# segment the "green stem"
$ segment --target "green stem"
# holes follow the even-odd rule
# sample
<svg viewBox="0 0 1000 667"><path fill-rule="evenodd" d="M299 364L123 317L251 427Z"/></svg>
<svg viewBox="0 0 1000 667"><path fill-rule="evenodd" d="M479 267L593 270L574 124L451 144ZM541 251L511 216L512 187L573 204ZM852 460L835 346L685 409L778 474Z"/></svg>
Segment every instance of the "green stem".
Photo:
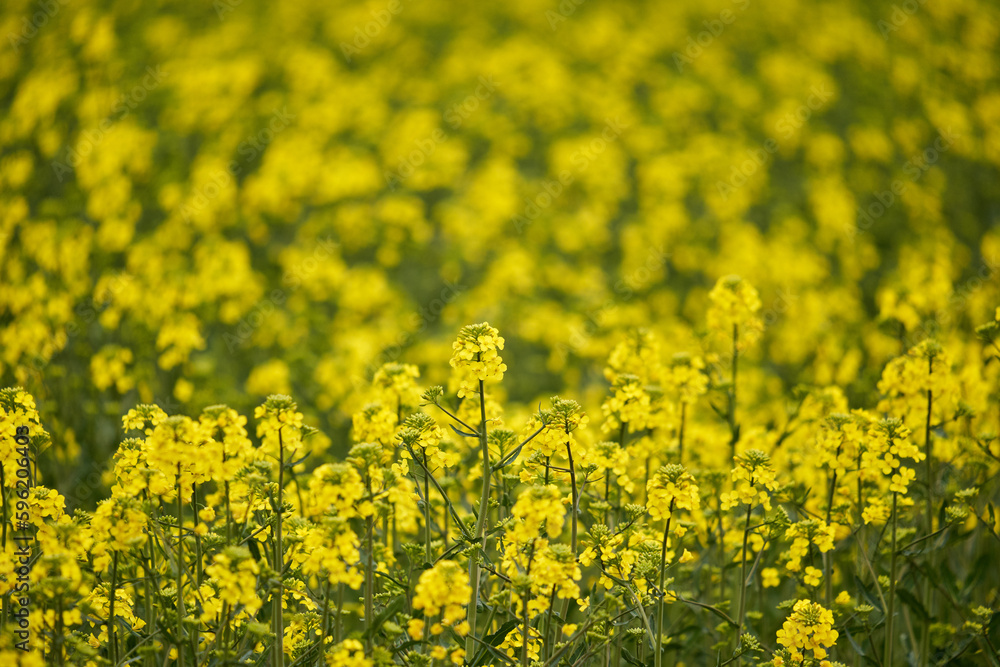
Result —
<svg viewBox="0 0 1000 667"><path fill-rule="evenodd" d="M831 609L832 597L832 558L830 552L825 552L823 556L826 607ZM832 514L832 505L835 492L837 477L836 469L834 469L830 485L826 513L826 525L830 525ZM838 457L841 450L839 446L837 452Z"/></svg>
<svg viewBox="0 0 1000 667"><path fill-rule="evenodd" d="M279 452L278 491L276 512L275 549L274 563L278 579L277 590L273 608L275 636L275 650L273 664L277 667L283 667L284 663L283 622L283 549L282 541L283 519L283 490L284 466L282 428L278 428Z"/></svg>
<svg viewBox="0 0 1000 667"><path fill-rule="evenodd" d="M931 425L933 398L933 390L927 389L927 404L925 428L925 446L927 485L926 508L925 508L928 536L934 533L934 497L935 478L933 464L931 433ZM931 619L929 617L925 622L921 640L921 647L919 653L920 667L925 667L929 664ZM934 590L929 581L925 577L923 595L923 605L926 610L932 610L934 602ZM932 547L928 552L928 568L931 572L935 571L935 551ZM933 357L928 357L928 375L933 374Z"/></svg>
<svg viewBox="0 0 1000 667"><path fill-rule="evenodd" d="M741 649L741 644L745 617L746 597L746 579L748 539L750 532L750 522L752 510L752 505L748 503L745 521L745 525L743 533L741 567L741 573L739 585L738 627L736 640L737 644L737 650ZM742 658L740 658L736 664L742 664Z"/></svg>
<svg viewBox="0 0 1000 667"><path fill-rule="evenodd" d="M891 549L889 593L888 591L885 644L883 664L887 667L893 667L893 652L895 640L894 633L894 612L897 569L897 556L896 552L897 540L897 492L893 492L892 498L891 531Z"/></svg>
<svg viewBox="0 0 1000 667"><path fill-rule="evenodd" d="M425 530L425 558L427 563L432 563L431 548L431 514L429 488L429 481L430 473L426 450L425 448L423 451L424 485L424 508Z"/></svg>
<svg viewBox="0 0 1000 667"><path fill-rule="evenodd" d="M669 531L675 499L671 499L668 510L666 522L662 540L661 559L659 574L659 598L657 610L657 629L655 640L654 667L662 667L662 642L664 619L664 603L665 593L664 589L666 562L666 556L668 544Z"/></svg>
<svg viewBox="0 0 1000 667"><path fill-rule="evenodd" d="M117 665L118 660L116 639L115 634L115 609L116 595L117 573L119 553L116 549L113 553L110 585L108 625L107 629L109 650L109 654L112 666Z"/></svg>
<svg viewBox="0 0 1000 667"><path fill-rule="evenodd" d="M334 627L335 636L334 637L335 643L340 643L342 640L343 628L342 621L343 615L344 589L345 585L342 583L338 583L337 612Z"/></svg>
<svg viewBox="0 0 1000 667"><path fill-rule="evenodd" d="M7 496L4 467L2 462L0 462L0 520L2 520L2 541L0 541L0 551L6 554L7 532ZM2 610L0 610L0 631L5 630L9 613L9 593L2 596Z"/></svg>
<svg viewBox="0 0 1000 667"><path fill-rule="evenodd" d="M374 540L374 514L369 514L366 518L366 553L364 605L365 605L366 655L371 656L374 646L371 630L374 614L373 608L374 588L374 560L373 556ZM365 478L367 495L368 500L372 500L372 489L370 476L366 470Z"/></svg>
<svg viewBox="0 0 1000 667"><path fill-rule="evenodd" d="M481 421L479 432L483 470L483 484L474 538L481 549L485 550L486 541L485 537L488 521L488 502L490 494L490 485L491 475L487 436L487 425L485 407L485 395L484 382L479 380L479 393L481 413ZM476 647L474 638L477 620L480 577L479 554L474 551L469 556L469 583L472 589L467 614L467 619L469 626L469 635L466 640L466 656L473 656Z"/></svg>
<svg viewBox="0 0 1000 667"><path fill-rule="evenodd" d="M201 538L196 529L194 534L195 546L195 574L196 590L201 591L202 575L202 551ZM192 481L192 506L195 527L197 527L199 521L198 492L198 484ZM194 656L196 665L198 661L198 650L200 642L200 622L194 628L192 643L194 647Z"/></svg>
<svg viewBox="0 0 1000 667"><path fill-rule="evenodd" d="M737 386L738 364L738 338L739 334L738 325L734 323L732 331L732 353L731 376L731 383L729 413L729 424L731 435L731 458L735 457L738 438L737 423Z"/></svg>
<svg viewBox="0 0 1000 667"><path fill-rule="evenodd" d="M143 579L144 583L144 601L146 629L150 637L155 634L155 621L153 609L151 573L153 567L152 562L152 558L153 548L152 539L147 538L147 546L149 547L150 571ZM153 656L148 654L143 662L149 667L153 664Z"/></svg>
<svg viewBox="0 0 1000 667"><path fill-rule="evenodd" d="M577 485L574 460L571 448L570 430L567 423L565 430L567 436L566 447L569 465L571 485L571 552L575 559L577 554L578 536L578 522L579 496ZM563 611L562 616L564 624L569 621L570 599L566 598L563 605Z"/></svg>
<svg viewBox="0 0 1000 667"><path fill-rule="evenodd" d="M326 579L324 590L323 608L323 612L321 624L321 634L317 659L317 665L324 665L324 654L326 646L326 641L329 634L329 609L330 591L331 583L330 585L329 574Z"/></svg>
<svg viewBox="0 0 1000 667"><path fill-rule="evenodd" d="M56 655L56 664L61 667L65 664L63 653L64 632L63 631L63 607L62 592L57 594L56 605L55 630L54 634L53 651Z"/></svg>
<svg viewBox="0 0 1000 667"><path fill-rule="evenodd" d="M178 461L177 466L177 509L178 539L176 551L176 589L178 622L176 648L178 655L178 666L184 667L185 663L183 620L185 615L183 591L184 552L183 539L183 510L181 480L181 465Z"/></svg>

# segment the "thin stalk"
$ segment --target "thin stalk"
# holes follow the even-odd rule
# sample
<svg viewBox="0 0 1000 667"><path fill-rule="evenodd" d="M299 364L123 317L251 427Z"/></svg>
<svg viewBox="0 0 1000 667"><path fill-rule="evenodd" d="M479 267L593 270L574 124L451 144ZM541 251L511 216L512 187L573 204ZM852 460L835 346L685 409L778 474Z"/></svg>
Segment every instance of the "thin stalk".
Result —
<svg viewBox="0 0 1000 667"><path fill-rule="evenodd" d="M666 562L666 556L668 544L669 531L675 499L671 499L668 509L666 522L662 540L661 559L659 574L659 591L660 595L657 606L657 629L655 640L654 667L662 667L662 642L664 619L664 601L665 593L664 589ZM637 601L637 604L641 605L641 601Z"/></svg>
<svg viewBox="0 0 1000 667"><path fill-rule="evenodd" d="M832 563L831 565L832 558L830 552L824 552L823 558L825 589L825 600L827 609L831 608L832 598ZM826 512L826 525L830 525L832 513L832 506L837 480L837 472L834 468L829 490ZM837 452L838 457L841 450L839 446Z"/></svg>
<svg viewBox="0 0 1000 667"><path fill-rule="evenodd" d="M275 636L275 650L273 664L277 667L283 667L284 662L283 639L283 584L282 580L283 566L283 547L282 543L283 515L283 490L284 466L282 428L278 428L279 452L278 491L276 514L275 547L275 554L274 558L275 568L278 578L278 588L273 609Z"/></svg>
<svg viewBox="0 0 1000 667"><path fill-rule="evenodd" d="M369 514L366 518L366 555L365 578L365 613L366 655L371 655L373 650L373 638L370 630L373 620L374 613L373 609L374 587L374 560L373 556L374 528L374 514ZM367 495L368 500L372 498L372 489L370 476L366 470L365 478Z"/></svg>
<svg viewBox="0 0 1000 667"><path fill-rule="evenodd" d="M738 440L737 429L737 386L738 364L738 340L739 334L738 325L734 323L732 333L732 353L731 376L731 383L729 413L729 425L731 433L731 457L734 457L736 453L736 445Z"/></svg>
<svg viewBox="0 0 1000 667"><path fill-rule="evenodd" d="M571 517L571 544L572 552L575 556L577 548L578 528L578 517L577 519L579 500L574 461L571 448L571 443L569 437L569 432L567 429L567 438L566 447L569 464L571 487L572 512Z"/></svg>
<svg viewBox="0 0 1000 667"><path fill-rule="evenodd" d="M54 631L53 651L56 655L56 666L61 667L65 664L63 653L64 632L63 631L63 603L61 591L57 596L56 603L55 632Z"/></svg>
<svg viewBox="0 0 1000 667"><path fill-rule="evenodd" d="M7 503L7 497L4 466L0 462L0 506L2 513L2 541L0 545L5 550L7 542L7 518L8 514ZM6 621L6 614L3 620Z"/></svg>
<svg viewBox="0 0 1000 667"><path fill-rule="evenodd" d="M0 519L2 519L2 541L0 541L0 549L6 554L7 532L7 498L4 467L0 461ZM9 594L2 595L2 611L0 611L0 630L5 630L9 613Z"/></svg>
<svg viewBox="0 0 1000 667"><path fill-rule="evenodd" d="M571 440L569 436L570 431L567 424L566 431L567 436L566 447L569 465L571 488L571 552L576 558L578 541L578 508L580 499L577 484L574 461L571 446ZM569 621L570 599L566 598L564 602L562 616L564 624Z"/></svg>
<svg viewBox="0 0 1000 667"><path fill-rule="evenodd" d="M144 585L144 597L145 619L149 636L155 635L155 619L153 613L152 586L151 577L148 575L143 577ZM153 550L152 539L147 539L147 546L149 547L150 571L152 571L152 554ZM147 655L144 661L147 667L151 667L153 660L153 655Z"/></svg>
<svg viewBox="0 0 1000 667"><path fill-rule="evenodd" d="M722 603L725 599L725 587L724 564L726 561L725 536L724 517L722 508L721 495L719 496L717 508L718 512L719 528L719 546L720 560L719 583L719 602Z"/></svg>
<svg viewBox="0 0 1000 667"><path fill-rule="evenodd" d="M335 643L340 643L342 640L342 622L343 614L344 592L344 583L338 583L337 606L337 612L334 627L334 637Z"/></svg>
<svg viewBox="0 0 1000 667"><path fill-rule="evenodd" d="M886 631L885 632L884 665L891 667L893 663L893 652L895 640L894 633L894 612L897 569L897 556L896 552L897 540L897 492L893 492L892 499L892 512L891 517L892 525L889 593L887 603Z"/></svg>
<svg viewBox="0 0 1000 667"><path fill-rule="evenodd" d="M863 495L863 489L862 468L861 464L862 460L862 453L859 447L857 462L858 468L856 490L857 496L855 521L858 528L855 543L857 551L856 558L858 570L860 570L861 557L864 546Z"/></svg>
<svg viewBox="0 0 1000 667"><path fill-rule="evenodd" d="M177 466L177 512L178 532L176 574L176 589L178 622L176 647L178 655L178 666L185 667L185 658L183 638L183 620L185 615L183 591L184 554L183 537L183 509L181 483L181 465L178 461Z"/></svg>
<svg viewBox="0 0 1000 667"><path fill-rule="evenodd" d="M319 650L317 660L317 665L324 665L324 658L323 656L327 638L329 634L329 617L330 583L329 576L327 576L324 589L323 611L321 625L321 634L319 646Z"/></svg>
<svg viewBox="0 0 1000 667"><path fill-rule="evenodd" d="M934 533L934 497L935 477L933 463L931 435L931 424L933 400L933 391L928 388L925 430L925 448L927 483L926 508L925 508L928 536ZM919 658L921 667L925 667L929 663L930 643L930 629L931 621L929 617L925 622L921 640ZM933 610L934 596L934 591L928 578L924 578L923 605L926 610ZM931 572L935 571L935 551L932 547L928 552L928 568ZM933 357L928 357L928 375L933 374Z"/></svg>
<svg viewBox="0 0 1000 667"><path fill-rule="evenodd" d="M430 474L426 450L423 450L424 483L424 508L425 530L425 554L426 562L432 563L431 550L431 524L430 513L431 515L429 488L429 480Z"/></svg>
<svg viewBox="0 0 1000 667"><path fill-rule="evenodd" d="M736 640L738 650L740 647L745 617L746 599L746 579L748 539L750 532L750 522L752 509L752 505L748 503L743 534L741 565L741 572L739 586L738 627ZM738 665L742 664L742 658L740 657L737 663Z"/></svg>
<svg viewBox="0 0 1000 667"><path fill-rule="evenodd" d="M528 650L530 631L529 625L528 608L529 601L531 594L530 588L524 592L522 607L522 611L524 620L522 636L522 642L521 661L522 667L528 667L529 663L528 658ZM530 577L531 567L535 551L536 541L532 540L525 573L526 577Z"/></svg>
<svg viewBox="0 0 1000 667"><path fill-rule="evenodd" d="M550 596L548 609L548 613L546 616L545 628L543 638L543 652L542 659L547 660L551 654L551 624L554 606L556 591L556 587L553 586Z"/></svg>
<svg viewBox="0 0 1000 667"><path fill-rule="evenodd" d="M488 502L490 494L490 481L491 475L487 437L487 425L485 409L485 395L484 382L479 380L479 393L481 413L481 421L479 432L483 469L483 485L474 538L479 544L481 549L485 550L486 541L485 537L488 520ZM478 553L473 552L469 559L469 581L472 591L467 612L467 619L469 626L469 634L466 640L466 655L473 656L476 648L474 636L476 632L477 612L477 605L479 597L480 569Z"/></svg>
<svg viewBox="0 0 1000 667"><path fill-rule="evenodd" d="M529 641L529 622L528 613L529 595L525 593L522 606L522 611L524 619L522 643L521 662L522 667L528 667L529 663L528 647Z"/></svg>
<svg viewBox="0 0 1000 667"><path fill-rule="evenodd" d="M202 576L202 552L201 537L196 530L194 533L195 543L195 572L196 590L201 590ZM194 523L196 527L199 520L198 493L198 484L192 481L192 509L194 517ZM196 665L198 661L198 649L200 642L200 623L194 627L192 643L194 647L194 656Z"/></svg>
<svg viewBox="0 0 1000 667"><path fill-rule="evenodd" d="M221 646L220 652L222 653L222 664L225 665L229 663L230 631L230 618L231 612L229 602L224 602L222 608L220 626L217 630L215 643Z"/></svg>
<svg viewBox="0 0 1000 667"><path fill-rule="evenodd" d="M228 475L224 482L225 512L226 510L226 546L232 545L232 527L233 521L231 508L229 480ZM227 461L227 457L225 447L225 443L223 440L222 445L222 454L223 474L226 474L225 469L225 465Z"/></svg>
<svg viewBox="0 0 1000 667"><path fill-rule="evenodd" d="M113 553L110 585L108 625L107 629L109 650L109 655L112 666L117 665L118 659L117 643L115 633L115 609L117 576L119 553L116 549Z"/></svg>

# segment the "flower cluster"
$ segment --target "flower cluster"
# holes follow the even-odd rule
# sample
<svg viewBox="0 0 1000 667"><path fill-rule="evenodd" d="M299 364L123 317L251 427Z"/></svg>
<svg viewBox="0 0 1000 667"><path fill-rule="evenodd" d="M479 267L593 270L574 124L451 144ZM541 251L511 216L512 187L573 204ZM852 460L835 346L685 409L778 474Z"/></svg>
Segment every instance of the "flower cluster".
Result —
<svg viewBox="0 0 1000 667"><path fill-rule="evenodd" d="M693 510L698 508L700 504L699 488L695 481L694 477L681 466L676 464L669 464L659 468L650 479L647 485L647 508L651 517L655 520L662 518L670 518L674 510L679 509Z"/></svg>
<svg viewBox="0 0 1000 667"><path fill-rule="evenodd" d="M756 338L764 324L755 316L762 306L757 290L746 280L734 274L719 279L708 295L710 304L707 315L707 321L709 329L727 336L732 335L733 330Z"/></svg>
<svg viewBox="0 0 1000 667"><path fill-rule="evenodd" d="M797 600L794 605L792 612L777 632L777 642L788 649L790 664L795 665L805 664L807 651L812 651L812 659L821 660L827 657L828 651L837 641L839 634L833 627L835 623L832 611L826 609L818 603L807 600Z"/></svg>
<svg viewBox="0 0 1000 667"><path fill-rule="evenodd" d="M729 509L741 503L750 506L758 504L767 511L771 509L770 498L770 493L777 488L776 473L771 464L770 456L759 450L750 449L734 458L736 465L731 472L731 477L734 484L734 490L729 493L723 493L721 497L721 504L723 509Z"/></svg>
<svg viewBox="0 0 1000 667"><path fill-rule="evenodd" d="M416 586L413 602L414 609L423 610L426 619L440 615L443 625L455 625L464 615L463 605L467 604L471 591L465 570L458 563L448 560L442 560L422 573ZM467 625L459 624L455 628L456 632L464 636L469 629ZM431 634L439 634L441 630L436 626L431 626Z"/></svg>
<svg viewBox="0 0 1000 667"><path fill-rule="evenodd" d="M460 398L475 391L474 381L486 382L484 381L496 382L501 380L507 368L499 354L504 347L504 340L496 329L485 323L464 326L453 345L453 354L449 364L463 376L458 393Z"/></svg>

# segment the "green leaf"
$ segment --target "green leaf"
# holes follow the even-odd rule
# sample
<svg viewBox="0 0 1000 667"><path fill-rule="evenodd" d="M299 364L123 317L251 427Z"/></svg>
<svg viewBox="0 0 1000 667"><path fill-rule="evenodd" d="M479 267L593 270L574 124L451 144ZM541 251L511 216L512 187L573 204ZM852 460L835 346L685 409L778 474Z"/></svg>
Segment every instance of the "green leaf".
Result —
<svg viewBox="0 0 1000 667"><path fill-rule="evenodd" d="M397 613L403 608L405 601L404 596L398 596L391 600L383 610L374 617L371 625L366 632L362 635L362 639L366 639L370 637L374 638L381 627L389 618Z"/></svg>
<svg viewBox="0 0 1000 667"><path fill-rule="evenodd" d="M885 612L880 601L873 595L871 591L856 574L854 578L856 586L860 589L867 602L873 607L884 614Z"/></svg>
<svg viewBox="0 0 1000 667"><path fill-rule="evenodd" d="M856 641L850 631L845 627L845 633L849 642L857 654L865 658L865 652L861 645Z"/></svg>
<svg viewBox="0 0 1000 667"><path fill-rule="evenodd" d="M500 654L495 647L500 645L509 633L519 625L520 621L516 620L512 620L505 623L494 633L483 639L484 643L476 654L474 659L469 663L469 667L479 667L487 657L489 655L500 658L502 662L508 657L504 654Z"/></svg>
<svg viewBox="0 0 1000 667"><path fill-rule="evenodd" d="M457 428L453 425L449 424L450 427L455 433L464 437L473 438L478 438L479 436L478 434L465 432Z"/></svg>

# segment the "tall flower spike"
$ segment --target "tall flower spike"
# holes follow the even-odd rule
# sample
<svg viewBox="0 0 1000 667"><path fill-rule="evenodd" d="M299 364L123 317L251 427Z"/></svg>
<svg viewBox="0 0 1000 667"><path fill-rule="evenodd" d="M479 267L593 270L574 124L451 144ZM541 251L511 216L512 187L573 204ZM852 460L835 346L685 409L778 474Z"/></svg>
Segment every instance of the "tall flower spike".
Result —
<svg viewBox="0 0 1000 667"><path fill-rule="evenodd" d="M650 515L654 520L664 517L668 517L671 513L670 505L673 504L674 509L687 509L692 510L698 508L700 504L699 490L692 475L685 470L683 466L675 464L669 464L659 468L647 484L648 499L647 506Z"/></svg>
<svg viewBox="0 0 1000 667"><path fill-rule="evenodd" d="M762 323L756 316L762 305L757 291L747 280L735 275L730 275L719 279L709 294L711 305L707 314L707 322L710 330L722 333L728 337L735 326L747 332L759 332L762 328Z"/></svg>
<svg viewBox="0 0 1000 667"><path fill-rule="evenodd" d="M507 368L499 354L504 347L504 340L495 329L486 322L463 327L453 345L453 355L449 364L464 375L458 393L459 398L474 393L477 381L500 381Z"/></svg>

